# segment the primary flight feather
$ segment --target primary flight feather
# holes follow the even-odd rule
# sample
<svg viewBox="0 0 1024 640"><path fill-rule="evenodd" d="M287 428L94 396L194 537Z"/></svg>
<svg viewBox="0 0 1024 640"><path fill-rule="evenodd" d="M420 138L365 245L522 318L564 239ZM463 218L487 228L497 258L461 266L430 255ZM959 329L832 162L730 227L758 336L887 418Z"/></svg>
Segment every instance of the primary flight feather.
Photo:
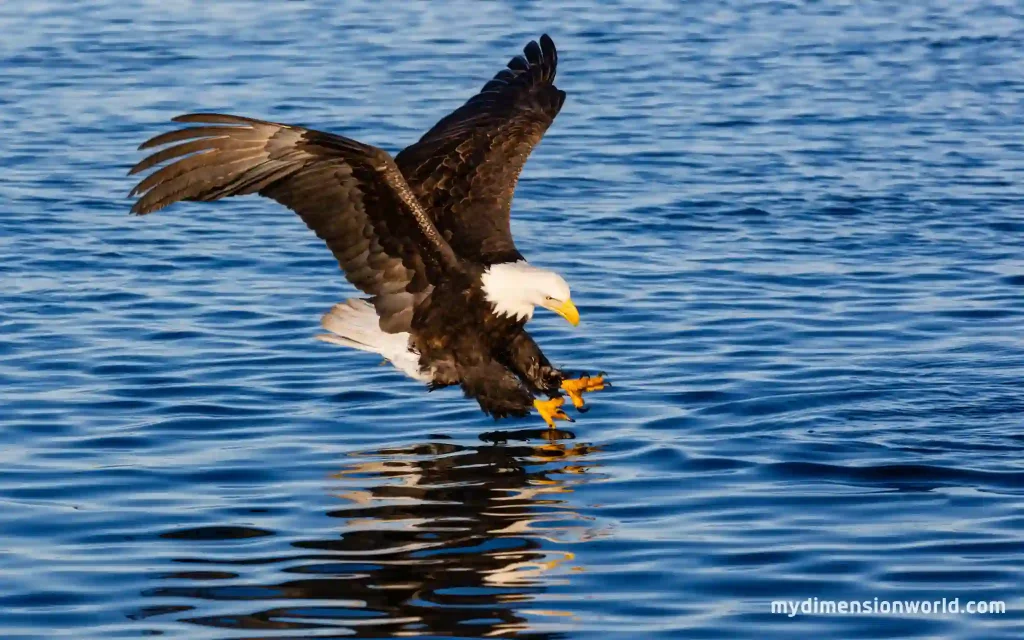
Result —
<svg viewBox="0 0 1024 640"><path fill-rule="evenodd" d="M550 427L555 419L569 419L561 408L563 391L577 408L583 408L582 393L604 388L601 375L570 380L549 362L524 327L538 305L553 310L575 326L580 319L566 282L556 273L529 265L516 248L510 230L511 204L518 177L526 160L560 110L566 94L554 86L558 56L553 41L546 35L531 43L475 95L394 158L381 149L337 135L289 125L224 114L188 114L173 121L198 125L161 134L142 144L140 149L163 147L131 168L132 175L166 164L143 179L130 193L139 197L131 212L145 215L180 201L211 201L235 195L257 194L271 198L297 213L333 253L349 281L370 297L338 304L323 316L323 340L383 355L404 373L435 388L457 384L492 417L523 416L535 407Z"/></svg>

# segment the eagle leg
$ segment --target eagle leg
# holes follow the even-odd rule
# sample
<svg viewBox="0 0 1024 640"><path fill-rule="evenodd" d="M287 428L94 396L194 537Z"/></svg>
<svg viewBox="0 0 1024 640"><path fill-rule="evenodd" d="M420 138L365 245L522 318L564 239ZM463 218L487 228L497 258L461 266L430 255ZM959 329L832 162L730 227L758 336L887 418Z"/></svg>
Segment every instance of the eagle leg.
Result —
<svg viewBox="0 0 1024 640"><path fill-rule="evenodd" d="M570 398L575 408L581 412L587 411L582 394L586 392L598 391L603 389L611 383L605 383L604 374L602 373L595 376L584 375L579 378L563 380L561 384L561 388Z"/></svg>
<svg viewBox="0 0 1024 640"><path fill-rule="evenodd" d="M547 400L543 400L535 399L533 403L543 419L551 430L555 428L554 420L565 420L571 422L575 422L575 420L569 416L560 408L564 401L563 397L558 397Z"/></svg>

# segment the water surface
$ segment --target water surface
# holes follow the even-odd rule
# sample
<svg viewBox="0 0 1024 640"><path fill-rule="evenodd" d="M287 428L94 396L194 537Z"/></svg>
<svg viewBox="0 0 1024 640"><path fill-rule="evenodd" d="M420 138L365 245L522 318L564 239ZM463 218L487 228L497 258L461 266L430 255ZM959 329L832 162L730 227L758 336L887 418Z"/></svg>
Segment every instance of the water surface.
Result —
<svg viewBox="0 0 1024 640"><path fill-rule="evenodd" d="M100 2L7 2L0 5L0 312L0 636L7 638L299 638L366 637L1017 639L1024 634L1021 570L1024 566L1024 241L1021 52L1024 48L1024 14L1015 3L968 1L805 3L439 3L386 11L374 3ZM616 386L592 397L592 410L569 429L547 434L537 419L492 423L454 389L428 394L374 357L312 340L321 312L352 294L330 255L291 213L258 198L179 206L143 219L127 216L134 148L184 111L219 110L328 129L397 151L475 91L528 41L547 30L560 46L565 108L524 172L514 207L514 230L525 255L569 279L584 320L576 331L548 313L530 325L553 361L569 369L608 370ZM987 616L779 616L770 601L810 599L1004 600L1010 612Z"/></svg>

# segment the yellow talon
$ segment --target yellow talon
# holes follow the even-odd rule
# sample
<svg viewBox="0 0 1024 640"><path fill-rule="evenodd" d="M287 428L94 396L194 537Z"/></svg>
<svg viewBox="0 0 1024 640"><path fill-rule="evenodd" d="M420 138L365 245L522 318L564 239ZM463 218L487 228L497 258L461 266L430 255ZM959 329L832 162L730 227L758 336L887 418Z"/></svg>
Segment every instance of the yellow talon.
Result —
<svg viewBox="0 0 1024 640"><path fill-rule="evenodd" d="M564 390L570 398L574 406L578 410L585 411L582 393L602 390L606 386L603 374L595 376L586 376L576 379L564 380L561 385L562 390Z"/></svg>
<svg viewBox="0 0 1024 640"><path fill-rule="evenodd" d="M564 401L563 397L558 397L547 400L534 399L534 405L548 426L553 429L555 428L554 420L565 420L571 422L575 421L560 408Z"/></svg>

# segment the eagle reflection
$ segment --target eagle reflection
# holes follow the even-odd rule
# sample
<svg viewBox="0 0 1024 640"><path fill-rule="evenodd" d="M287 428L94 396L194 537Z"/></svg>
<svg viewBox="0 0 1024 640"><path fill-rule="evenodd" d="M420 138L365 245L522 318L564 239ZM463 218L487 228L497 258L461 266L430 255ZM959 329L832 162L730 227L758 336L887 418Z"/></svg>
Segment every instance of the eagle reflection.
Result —
<svg viewBox="0 0 1024 640"><path fill-rule="evenodd" d="M570 544L595 535L594 523L571 510L565 496L590 473L584 459L596 448L557 439L574 437L570 432L543 429L518 432L498 432L480 437L492 441L472 446L439 441L358 453L331 479L331 490L341 503L326 515L338 519L339 532L335 538L296 541L293 546L309 552L282 570L305 577L275 583L259 596L250 585L237 592L239 600L261 600L276 607L249 615L189 617L188 622L233 629L339 632L348 637L413 637L417 636L558 638L563 634L531 629L530 618L567 615L544 606L543 592L550 586L569 579L574 567ZM230 589L189 594L206 599L231 600ZM550 442L534 446L525 439L546 439ZM163 588L160 595L173 595Z"/></svg>

